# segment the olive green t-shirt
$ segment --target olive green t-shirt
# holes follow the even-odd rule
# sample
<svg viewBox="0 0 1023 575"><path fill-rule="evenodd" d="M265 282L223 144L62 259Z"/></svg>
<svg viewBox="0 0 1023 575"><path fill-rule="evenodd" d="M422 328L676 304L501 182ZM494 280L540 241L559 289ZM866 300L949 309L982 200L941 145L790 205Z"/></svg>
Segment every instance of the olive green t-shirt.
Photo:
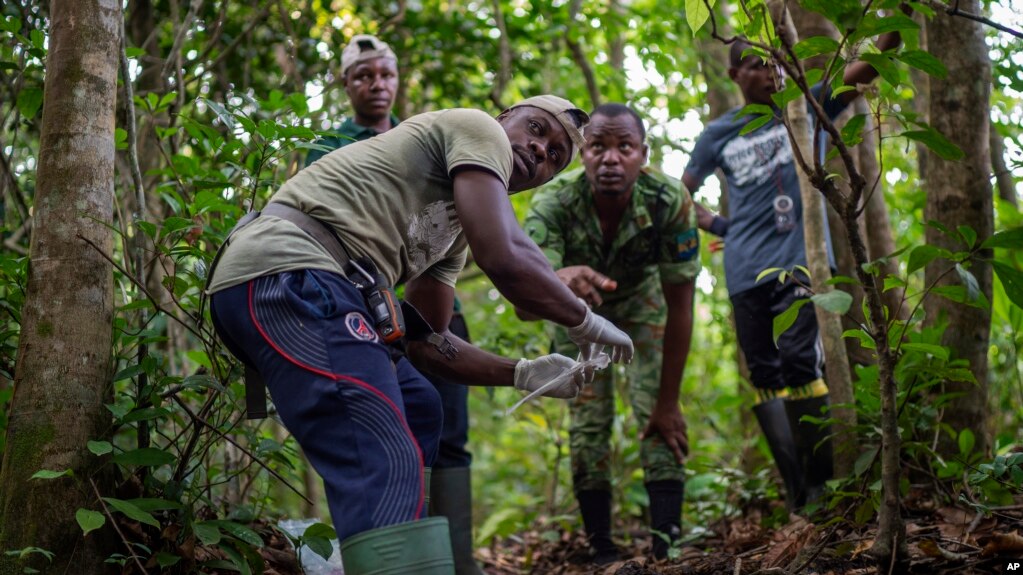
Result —
<svg viewBox="0 0 1023 575"><path fill-rule="evenodd" d="M392 285L404 283L425 273L452 287L465 262L467 246L454 205L452 171L459 167L476 166L495 174L507 187L512 170L512 148L505 132L496 120L480 110L452 109L416 115L381 135L334 150L289 179L270 199L308 213L333 229L353 257L369 256ZM262 216L235 233L220 260L209 289L211 293L264 275L299 269L321 269L342 272L337 264L320 245L291 222L270 216Z"/></svg>

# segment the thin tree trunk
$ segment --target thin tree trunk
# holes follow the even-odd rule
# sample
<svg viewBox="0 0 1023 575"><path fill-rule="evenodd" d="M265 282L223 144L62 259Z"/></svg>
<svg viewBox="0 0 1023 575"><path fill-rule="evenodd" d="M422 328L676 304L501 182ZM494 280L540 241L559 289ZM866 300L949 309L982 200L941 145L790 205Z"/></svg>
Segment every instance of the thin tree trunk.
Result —
<svg viewBox="0 0 1023 575"><path fill-rule="evenodd" d="M948 70L947 78L930 78L930 116L932 126L959 147L966 155L959 161L948 161L929 151L927 156L928 174L925 219L943 223L954 233L958 226L970 226L981 241L991 235L993 226L993 200L990 179L990 63L981 25L968 19L939 16L929 21L927 31L931 53L940 58ZM945 420L954 430L971 429L976 437L975 452L986 453L989 445L987 425L987 360L990 325L990 309L970 306L931 296L923 303L928 324L933 325L944 320L949 324L941 342L951 348L954 356L968 360L976 382L946 382L943 392L964 394L945 407ZM936 261L925 269L925 285L963 285L957 273L946 273L950 265L948 261ZM990 299L992 292L991 266L977 258L970 269L985 297ZM926 231L926 243L957 251L963 249L962 244L929 226ZM958 447L954 441L942 441L938 450L945 456L958 456ZM965 0L958 5L964 10L980 14L982 6L978 0Z"/></svg>
<svg viewBox="0 0 1023 575"><path fill-rule="evenodd" d="M857 455L855 430L856 422L856 409L839 405L854 405L851 373L841 316L814 306L824 350L826 375L832 403L836 405L829 413L839 421L834 427L835 437L833 455L836 476L848 475L852 471ZM797 167L803 211L804 242L813 291L817 294L827 293L836 289L827 283L832 277L826 242L825 204L821 194L809 181L809 175ZM787 106L786 115L792 131L794 152L812 163L813 154L812 133L805 99L799 97ZM833 28L815 13L800 11L801 23L814 35L834 35ZM791 22L791 39L794 44L804 30ZM848 251L848 243L843 247Z"/></svg>
<svg viewBox="0 0 1023 575"><path fill-rule="evenodd" d="M878 137L875 132L875 124L869 105L863 98L858 98L854 103L854 113L867 115L864 127L864 140L857 147L858 168L867 185L863 202L863 226L867 241L868 257L873 261L897 251L892 231L877 154ZM905 291L901 288L893 288L882 294L890 318L908 319L909 308L900 305ZM891 257L882 267L881 280L887 276L897 276L899 272L898 258ZM881 126L876 126L879 131Z"/></svg>
<svg viewBox="0 0 1023 575"><path fill-rule="evenodd" d="M25 565L49 573L105 573L104 530L83 538L74 516L78 508L98 509L92 485L100 460L86 449L87 440L102 438L109 429L110 415L103 405L110 400L113 294L112 265L103 257L112 253L113 241L110 225L113 213L115 100L122 11L115 0L53 0L50 12L51 19L36 195L27 296L24 307L7 442L0 479L0 550L11 550L34 546L56 553L52 563L35 554L22 563L16 557L0 553L0 574L21 573ZM70 471L74 474L50 480L29 480L38 470Z"/></svg>

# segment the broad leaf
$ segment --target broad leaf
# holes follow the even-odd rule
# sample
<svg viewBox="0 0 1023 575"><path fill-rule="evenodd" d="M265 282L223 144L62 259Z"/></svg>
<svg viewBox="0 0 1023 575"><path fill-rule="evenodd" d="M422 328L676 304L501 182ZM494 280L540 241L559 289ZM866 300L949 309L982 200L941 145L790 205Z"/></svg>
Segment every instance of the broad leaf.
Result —
<svg viewBox="0 0 1023 575"><path fill-rule="evenodd" d="M105 524L105 516L101 513L94 511L80 508L76 512L76 520L83 532L83 536L88 534L88 533L101 527Z"/></svg>
<svg viewBox="0 0 1023 575"><path fill-rule="evenodd" d="M790 307L773 319L773 338L776 346L780 336L793 325L801 308L811 300L809 299L798 299L791 304Z"/></svg>
<svg viewBox="0 0 1023 575"><path fill-rule="evenodd" d="M1019 227L1014 229L1004 230L996 233L982 243L982 248L995 248L1023 249L1023 227Z"/></svg>
<svg viewBox="0 0 1023 575"><path fill-rule="evenodd" d="M43 103L43 90L34 87L24 88L18 92L17 99L17 108L21 115L26 119L33 119Z"/></svg>
<svg viewBox="0 0 1023 575"><path fill-rule="evenodd" d="M792 48L798 58L805 59L824 54L829 54L835 52L839 47L839 43L835 40L826 36L814 36L800 41Z"/></svg>
<svg viewBox="0 0 1023 575"><path fill-rule="evenodd" d="M992 265L998 277L1001 282L1007 296L1012 303L1019 308L1023 308L1023 273L1015 268L999 261L993 261Z"/></svg>
<svg viewBox="0 0 1023 575"><path fill-rule="evenodd" d="M948 73L947 69L942 62L928 52L920 50L906 50L894 55L901 61L932 76L939 78L945 78Z"/></svg>
<svg viewBox="0 0 1023 575"><path fill-rule="evenodd" d="M112 507L126 516L141 523L153 526L159 528L161 524L150 514L142 510L129 501L112 498L104 497L103 500Z"/></svg>
<svg viewBox="0 0 1023 575"><path fill-rule="evenodd" d="M914 130L902 132L900 135L922 143L930 150L945 160L958 160L964 157L963 151L956 145L950 141L937 131L929 126L924 130Z"/></svg>
<svg viewBox="0 0 1023 575"><path fill-rule="evenodd" d="M849 310L853 301L853 297L846 292L839 290L832 290L832 291L813 295L811 298L814 304L832 313L843 314Z"/></svg>
<svg viewBox="0 0 1023 575"><path fill-rule="evenodd" d="M87 446L90 451L96 455L104 455L113 452L113 447L111 443L106 441L88 441Z"/></svg>
<svg viewBox="0 0 1023 575"><path fill-rule="evenodd" d="M922 245L915 248L910 252L907 270L907 273L910 274L924 267L935 259L941 255L941 249L934 246L928 245Z"/></svg>
<svg viewBox="0 0 1023 575"><path fill-rule="evenodd" d="M154 448L142 448L118 454L113 457L113 460L120 465L131 466L158 466L171 463L177 460L175 456L162 450Z"/></svg>
<svg viewBox="0 0 1023 575"><path fill-rule="evenodd" d="M223 531L244 542L255 547L263 547L263 542L260 536L253 530L238 523L225 520L207 521L208 524L215 525Z"/></svg>
<svg viewBox="0 0 1023 575"><path fill-rule="evenodd" d="M860 56L860 59L870 64L879 74L884 80L894 87L898 87L901 83L901 74L897 66L891 60L889 53L865 53Z"/></svg>
<svg viewBox="0 0 1023 575"><path fill-rule="evenodd" d="M31 476L30 479L54 479L66 476L73 476L73 471L70 469L66 469L62 471L44 470L38 471Z"/></svg>
<svg viewBox="0 0 1023 575"><path fill-rule="evenodd" d="M933 344L919 343L905 343L901 347L907 351L914 351L928 354L945 361L947 361L949 357L949 349L943 346Z"/></svg>

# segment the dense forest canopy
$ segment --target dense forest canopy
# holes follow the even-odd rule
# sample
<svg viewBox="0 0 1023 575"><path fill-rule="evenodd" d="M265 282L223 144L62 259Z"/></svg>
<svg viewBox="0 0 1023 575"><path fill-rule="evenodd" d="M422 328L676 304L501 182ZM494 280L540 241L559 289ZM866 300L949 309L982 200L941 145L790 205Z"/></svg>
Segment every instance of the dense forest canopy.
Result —
<svg viewBox="0 0 1023 575"><path fill-rule="evenodd" d="M227 0L10 1L0 6L0 309L0 547L0 573L46 572L59 566L119 564L124 572L259 572L277 560L263 549L280 517L314 517L328 524L322 491L295 443L273 419L245 422L241 366L215 338L203 289L211 256L244 212L262 207L279 186L303 167L316 139L352 113L338 76L341 50L356 33L375 33L395 50L401 80L394 111L399 118L454 106L481 109L493 115L526 96L555 92L587 110L603 102L628 102L647 120L650 168L678 178L706 122L744 103L728 75L728 42L737 34L753 40L757 54L791 60L782 107L805 100L797 80L835 79L857 59L873 64L881 74L834 127L864 184L860 191L837 146L821 151L827 161L808 180L827 200L856 197L846 216L830 205L837 268L827 286L814 284L816 302L840 326L833 343L847 350L849 390L845 433L855 445L823 508L820 523L852 534L892 518L960 506L976 524L995 518L1017 529L1023 484L1023 213L1023 3L1018 0L919 1L903 15L895 1L788 1L799 40L786 46L764 1L526 0L457 1ZM686 464L685 547L719 535L721 521L757 513L763 525L782 528L788 520L771 473L770 453L747 410L754 396L736 339L718 241L703 235L691 350L680 390L692 448ZM504 560L501 546L527 538L540 550L578 530L568 460L568 408L558 400L537 400L506 414L520 396L515 390L473 388L470 393L476 540L491 568L527 570L544 564L543 553ZM471 260L456 286L475 343L513 359L547 354L551 335L543 322L523 322ZM635 423L619 399L613 448L615 511L623 526L647 512ZM728 194L712 177L694 199L727 214ZM328 553L331 529L324 523L303 538L315 553ZM977 560L984 544L967 535L946 552ZM901 46L881 54L870 39L891 30L901 32ZM980 123L956 120L965 107L984 110ZM521 219L533 193L509 196ZM863 551L824 540L840 558ZM848 236L861 237L867 259L859 262ZM927 561L930 548L913 542L913 561ZM77 50L88 54L82 68L64 64ZM953 38L953 31L969 29L978 42ZM92 27L76 40L76 25Z"/></svg>

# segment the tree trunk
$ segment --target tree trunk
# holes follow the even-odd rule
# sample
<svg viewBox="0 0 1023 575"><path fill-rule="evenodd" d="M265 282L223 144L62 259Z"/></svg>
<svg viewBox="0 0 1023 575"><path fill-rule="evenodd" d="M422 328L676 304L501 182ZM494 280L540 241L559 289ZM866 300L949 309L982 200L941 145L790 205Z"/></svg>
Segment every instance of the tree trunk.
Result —
<svg viewBox="0 0 1023 575"><path fill-rule="evenodd" d="M826 238L825 206L821 193L809 182L809 175L797 167L803 210L803 224L806 255L813 291L817 294L823 294L836 289L827 283L832 277L827 251ZM841 316L817 306L815 310L824 349L826 376L832 404L854 405L851 373ZM849 475L857 457L855 435L856 417L855 408L835 407L829 413L839 421L832 429L835 433L834 450L834 468L837 476ZM813 148L806 101L801 97L789 104L785 112L793 134L793 153L803 157L809 163L813 164ZM798 42L799 34L811 29L810 35L834 35L829 23L815 13L801 11L792 15L800 17L799 27L792 21L791 38L793 43ZM838 250L837 241L832 244ZM843 249L848 250L847 242Z"/></svg>
<svg viewBox="0 0 1023 575"><path fill-rule="evenodd" d="M990 125L990 63L981 25L970 20L939 15L929 22L927 32L931 53L941 58L948 70L947 78L930 78L930 115L932 126L959 147L966 155L959 161L948 161L928 151L927 169L925 221L933 220L945 224L954 234L958 226L971 226L980 241L991 235L993 226L993 201L990 177L989 129ZM975 452L985 453L989 446L987 423L987 360L990 325L990 309L956 303L941 297L929 296L924 304L928 325L946 320L949 324L941 342L952 350L953 356L968 360L977 382L947 382L942 392L964 394L946 406L944 422L956 430L971 429L976 437ZM925 285L963 285L957 273L948 273L951 263L937 260L925 269ZM992 292L991 266L977 257L970 268L984 296L990 299ZM963 245L930 226L926 230L926 243L957 251L963 250ZM948 457L959 455L956 441L946 441L939 445L939 452ZM980 0L962 2L961 9L980 14Z"/></svg>
<svg viewBox="0 0 1023 575"><path fill-rule="evenodd" d="M877 156L877 135L874 130L875 124L869 105L863 98L858 98L854 103L854 113L867 115L864 127L864 140L857 147L857 156L859 171L868 185L865 191L863 211L864 215L863 221L867 242L868 256L872 261L896 252L896 247L892 232L889 213L884 193L884 187ZM909 309L901 304L904 293L903 288L894 288L883 293L882 297L889 312L889 318L908 319ZM897 276L899 272L898 258L890 258L882 268L880 280L887 276Z"/></svg>
<svg viewBox="0 0 1023 575"><path fill-rule="evenodd" d="M106 573L103 530L84 538L74 518L77 508L98 509L92 485L100 460L86 449L86 440L102 438L109 429L110 415L103 405L110 400L113 294L112 265L102 256L111 254L113 245L110 226L113 210L115 101L121 21L120 3L113 0L54 0L51 5L51 20L38 171L29 274L6 447L0 479L0 550L40 547L56 554L51 564L35 553L21 563L16 557L0 554L0 574L21 573L25 565L51 573ZM47 480L29 479L35 472L71 470L73 475Z"/></svg>

